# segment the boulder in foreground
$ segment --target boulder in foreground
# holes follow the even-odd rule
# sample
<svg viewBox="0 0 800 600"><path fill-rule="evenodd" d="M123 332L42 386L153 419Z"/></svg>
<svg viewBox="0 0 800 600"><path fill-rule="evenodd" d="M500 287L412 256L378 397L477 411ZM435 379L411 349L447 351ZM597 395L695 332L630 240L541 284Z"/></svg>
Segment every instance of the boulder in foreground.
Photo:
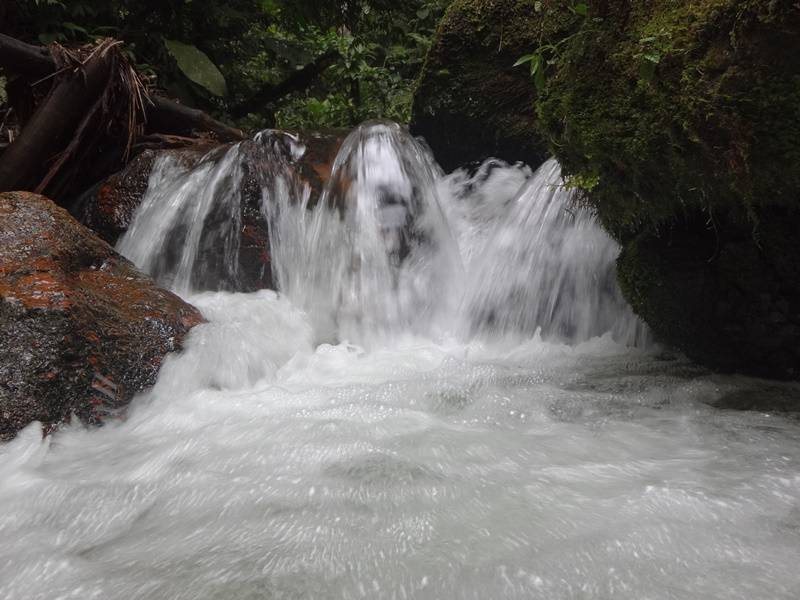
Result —
<svg viewBox="0 0 800 600"><path fill-rule="evenodd" d="M199 311L176 296L160 288L105 243L46 198L25 192L0 193L0 439L8 439L32 421L41 421L48 429L74 415L92 425L119 412L136 394L153 384L166 353L179 349L189 329L204 321Z"/></svg>

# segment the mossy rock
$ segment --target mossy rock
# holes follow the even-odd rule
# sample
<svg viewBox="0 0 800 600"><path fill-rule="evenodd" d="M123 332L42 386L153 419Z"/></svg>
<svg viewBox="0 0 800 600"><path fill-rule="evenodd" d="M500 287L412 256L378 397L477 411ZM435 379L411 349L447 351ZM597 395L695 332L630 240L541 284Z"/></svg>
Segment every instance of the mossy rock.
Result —
<svg viewBox="0 0 800 600"><path fill-rule="evenodd" d="M619 277L626 296L659 337L707 366L774 377L800 377L800 247L795 239L800 221L800 97L800 9L794 2L770 0L715 0L631 2L612 0L594 5L598 9L564 45L537 101L539 130L550 140L552 150L574 182L591 182L582 196L594 207L604 225L625 247L619 262Z"/></svg>
<svg viewBox="0 0 800 600"><path fill-rule="evenodd" d="M525 67L513 67L516 60L536 46L542 33L537 25L535 6L542 3L530 1L508 2L492 0L457 0L450 5L441 22L415 91L411 128L412 132L425 138L441 165L448 170L492 156L511 161L522 161L536 166L548 156L547 145L536 128L536 93ZM555 36L558 32L548 29L547 34Z"/></svg>
<svg viewBox="0 0 800 600"><path fill-rule="evenodd" d="M797 378L800 374L800 250L795 241L797 219L787 217L784 210L774 210L765 215L762 226L769 231L770 241L757 245L752 242L750 230L729 228L724 232L715 232L695 219L688 218L657 235L645 232L627 243L618 261L618 276L624 293L637 313L647 321L659 339L683 350L693 359L719 370L743 372L774 378Z"/></svg>
<svg viewBox="0 0 800 600"><path fill-rule="evenodd" d="M800 185L800 9L790 0L656 0L645 2L611 0L591 4L595 9L568 43L564 44L548 74L546 88L537 100L538 126L569 177L593 183L587 197L610 232L623 241L645 231L654 231L693 211L703 212L706 220L757 225L760 212L772 206L796 207Z"/></svg>
<svg viewBox="0 0 800 600"><path fill-rule="evenodd" d="M633 306L661 338L711 367L785 377L800 375L800 252L796 238L800 221L800 9L794 0L589 0L585 3L517 0L455 0L441 24L415 98L414 123L447 166L489 154L537 163L544 145L561 162L565 176L624 249L618 265L622 287ZM547 65L536 87L525 69L510 66L523 54L540 54Z"/></svg>

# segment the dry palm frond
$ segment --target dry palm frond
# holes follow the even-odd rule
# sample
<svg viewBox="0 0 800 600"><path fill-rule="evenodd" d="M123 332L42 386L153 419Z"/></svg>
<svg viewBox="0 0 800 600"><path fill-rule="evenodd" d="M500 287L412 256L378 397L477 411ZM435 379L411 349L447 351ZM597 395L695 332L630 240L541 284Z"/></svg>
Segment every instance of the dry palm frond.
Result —
<svg viewBox="0 0 800 600"><path fill-rule="evenodd" d="M127 161L136 139L142 131L145 120L145 104L150 102L147 83L139 74L123 49L121 41L105 38L94 44L75 49L69 49L55 43L50 46L50 51L59 69L46 79L55 77L56 81L68 77L84 77L86 67L92 60L108 61L108 77L104 88L79 124L68 145L56 158L45 176L35 190L41 194L58 175L62 181L71 179L77 169L82 157L88 156L103 139L125 139L122 161ZM72 173L64 173L67 163L72 163Z"/></svg>

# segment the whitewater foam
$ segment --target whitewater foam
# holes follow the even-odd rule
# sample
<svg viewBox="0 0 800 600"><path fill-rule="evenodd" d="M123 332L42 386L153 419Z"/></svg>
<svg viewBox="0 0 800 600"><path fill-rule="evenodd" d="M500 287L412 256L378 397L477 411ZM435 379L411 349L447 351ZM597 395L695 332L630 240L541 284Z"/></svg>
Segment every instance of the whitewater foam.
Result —
<svg viewBox="0 0 800 600"><path fill-rule="evenodd" d="M441 174L425 149L396 126L373 123L346 141L323 199L314 199L289 168L303 148L265 136L256 141L270 158L262 182L264 219L269 223L278 292L232 293L205 290L201 276L208 249L196 236L236 241L231 223L202 219L213 231L188 216L235 205L238 149L167 177L169 164L156 169L144 204L122 249L198 307L209 321L191 330L182 353L167 357L154 389L136 398L125 418L91 430L76 423L43 440L35 423L0 451L0 599L435 598L796 599L800 593L800 425L791 415L717 410L709 405L746 390L800 397L797 387L713 375L652 345L620 295L612 276L617 247L563 186L553 160L536 171L491 160L474 173ZM165 269L157 239L169 240L173 227L186 232Z"/></svg>

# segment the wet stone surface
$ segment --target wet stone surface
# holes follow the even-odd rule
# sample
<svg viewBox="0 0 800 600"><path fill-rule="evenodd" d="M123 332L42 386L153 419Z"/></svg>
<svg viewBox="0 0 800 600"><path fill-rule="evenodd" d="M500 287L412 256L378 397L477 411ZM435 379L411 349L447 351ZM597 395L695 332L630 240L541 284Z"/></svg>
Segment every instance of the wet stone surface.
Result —
<svg viewBox="0 0 800 600"><path fill-rule="evenodd" d="M192 327L204 321L198 310L168 291L156 287L154 282L48 199L29 193L13 192L0 195L0 439L12 438L21 428L36 420L50 428L74 415L87 423L98 423L120 412L136 393L152 385L166 353L180 349L185 336Z"/></svg>

